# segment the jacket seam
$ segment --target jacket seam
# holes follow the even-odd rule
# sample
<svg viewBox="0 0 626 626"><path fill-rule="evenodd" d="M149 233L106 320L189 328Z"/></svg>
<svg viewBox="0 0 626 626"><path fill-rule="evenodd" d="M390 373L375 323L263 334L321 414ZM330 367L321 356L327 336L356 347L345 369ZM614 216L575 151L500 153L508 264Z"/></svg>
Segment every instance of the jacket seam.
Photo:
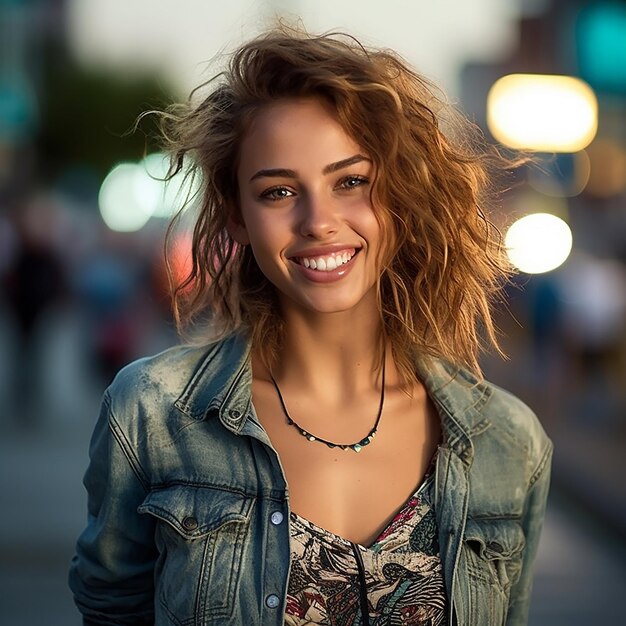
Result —
<svg viewBox="0 0 626 626"><path fill-rule="evenodd" d="M544 452L537 467L534 471L529 482L529 488L533 488L532 487L540 477L548 463L553 449L553 444L549 441Z"/></svg>
<svg viewBox="0 0 626 626"><path fill-rule="evenodd" d="M260 497L278 502L284 502L284 494L278 494L274 495L270 493L266 493L250 492L211 482L212 483L178 480L173 480L163 483L154 483L149 485L149 491L151 492L168 489L173 486L177 486L210 489L217 490L239 495L247 498L258 499Z"/></svg>
<svg viewBox="0 0 626 626"><path fill-rule="evenodd" d="M520 514L513 514L509 515L498 515L494 516L486 515L468 515L468 520L479 521L521 521L524 517Z"/></svg>
<svg viewBox="0 0 626 626"><path fill-rule="evenodd" d="M108 422L109 428L114 438L120 447L129 464L130 467L146 493L150 490L150 482L147 477L147 475L130 443L124 434L122 429L113 412L110 401L107 402L109 417Z"/></svg>
<svg viewBox="0 0 626 626"><path fill-rule="evenodd" d="M244 361L235 376L232 383L226 391L220 404L220 415L224 421L225 421L239 432L247 418L250 408L251 398L248 394L246 401L246 407L242 412L242 416L235 419L231 419L227 416L223 414L223 408L231 402L231 398L235 396L237 387L240 385L240 381L245 374L247 365L247 361Z"/></svg>
<svg viewBox="0 0 626 626"><path fill-rule="evenodd" d="M204 378L206 372L209 368L216 356L213 348L204 354L199 368L188 383L188 384L174 404L175 406L195 419L198 419L197 414L190 402L196 390ZM204 415L200 412L200 416Z"/></svg>

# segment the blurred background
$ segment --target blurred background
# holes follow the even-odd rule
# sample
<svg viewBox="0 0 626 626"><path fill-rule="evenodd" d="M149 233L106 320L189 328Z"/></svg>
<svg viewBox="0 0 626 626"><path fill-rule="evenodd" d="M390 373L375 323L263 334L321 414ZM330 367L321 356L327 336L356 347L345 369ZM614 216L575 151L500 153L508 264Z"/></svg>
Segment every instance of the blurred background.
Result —
<svg viewBox="0 0 626 626"><path fill-rule="evenodd" d="M191 89L220 69L221 55L283 16L315 32L338 28L351 32L367 44L394 48L434 81L496 142L535 153L535 164L522 170L495 217L519 272L497 314L508 359L484 358L485 376L518 394L536 411L556 445L552 491L538 561L530 623L534 626L623 623L620 595L626 587L626 483L624 476L626 421L626 7L625 1L531 0L352 1L308 0L207 2L203 0L0 0L0 511L0 624L77 626L80 622L65 581L75 539L85 522L85 495L80 481L87 464L88 442L104 388L122 364L175 343L161 258L165 225L187 191L182 183L165 188L156 180L165 166L150 123L131 133L137 114L186 97ZM188 242L183 231L176 241L178 271L184 271Z"/></svg>

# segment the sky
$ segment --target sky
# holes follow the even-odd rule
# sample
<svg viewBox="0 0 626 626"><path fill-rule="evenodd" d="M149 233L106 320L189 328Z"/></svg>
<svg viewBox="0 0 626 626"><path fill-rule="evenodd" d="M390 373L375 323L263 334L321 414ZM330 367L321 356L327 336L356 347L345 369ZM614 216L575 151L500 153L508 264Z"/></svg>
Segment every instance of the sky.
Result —
<svg viewBox="0 0 626 626"><path fill-rule="evenodd" d="M68 0L70 45L81 62L132 72L144 69L158 70L182 96L214 73L217 66L206 64L217 55L228 51L273 23L278 14L292 20L300 18L306 29L314 33L337 29L348 32L369 45L394 48L422 73L433 79L453 96L457 93L457 73L463 61L492 60L505 56L516 43L515 21L521 0L158 0Z"/></svg>

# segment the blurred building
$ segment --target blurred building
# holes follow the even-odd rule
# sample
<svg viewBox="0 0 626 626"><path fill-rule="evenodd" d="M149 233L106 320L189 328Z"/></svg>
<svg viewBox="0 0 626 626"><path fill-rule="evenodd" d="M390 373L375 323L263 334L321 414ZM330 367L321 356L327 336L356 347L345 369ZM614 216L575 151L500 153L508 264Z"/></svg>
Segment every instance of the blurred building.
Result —
<svg viewBox="0 0 626 626"><path fill-rule="evenodd" d="M527 8L519 23L518 46L506 57L492 63L466 63L461 72L461 101L465 110L489 134L486 102L490 89L500 77L513 74L564 75L582 79L592 89L597 100L597 131L592 142L579 152L535 153L505 201L502 214L497 219L504 228L524 214L543 211L565 219L572 232L573 248L565 264L545 274L522 274L516 281L520 288L511 293L516 322L507 313L500 316L512 360L509 367L492 369L492 376L525 398L536 409L556 443L555 482L611 524L622 537L626 536L626 490L618 477L623 474L626 443L626 309L626 104L626 3L610 1L556 0L542 3L521 3ZM519 364L527 359L526 371L520 375ZM565 118L572 113L565 106L560 114Z"/></svg>

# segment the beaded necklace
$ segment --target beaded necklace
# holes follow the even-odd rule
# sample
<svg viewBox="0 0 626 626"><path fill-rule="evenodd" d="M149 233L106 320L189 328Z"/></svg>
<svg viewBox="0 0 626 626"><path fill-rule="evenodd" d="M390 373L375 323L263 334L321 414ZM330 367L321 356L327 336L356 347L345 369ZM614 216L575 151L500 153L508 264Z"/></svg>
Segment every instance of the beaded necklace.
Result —
<svg viewBox="0 0 626 626"><path fill-rule="evenodd" d="M381 390L380 401L378 411L374 425L367 435L357 442L350 444L343 444L330 441L312 434L308 431L300 426L290 415L279 387L270 371L270 377L273 383L280 401L282 409L287 419L287 424L297 429L300 434L308 440L312 442L319 442L325 444L330 448L339 448L343 450L350 449L357 453L361 451L363 447L370 444L376 434L383 411L384 403L385 381L385 359L383 359L381 378Z"/></svg>

